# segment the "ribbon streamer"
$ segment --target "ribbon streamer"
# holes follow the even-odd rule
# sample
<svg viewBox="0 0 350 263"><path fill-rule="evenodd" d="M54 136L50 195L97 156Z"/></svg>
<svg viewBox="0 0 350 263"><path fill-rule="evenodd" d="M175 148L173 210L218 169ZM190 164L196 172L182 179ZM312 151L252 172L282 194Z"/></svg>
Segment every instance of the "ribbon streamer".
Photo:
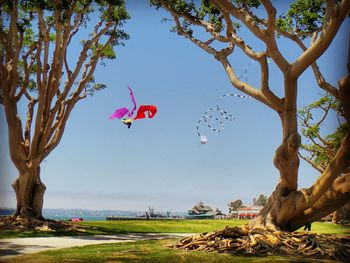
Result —
<svg viewBox="0 0 350 263"><path fill-rule="evenodd" d="M230 121L234 120L234 118L232 114L220 108L219 105L220 100L221 100L226 97L232 97L230 96L241 98L251 98L251 96L245 95L235 94L229 93L221 96L216 100L216 104L217 104L215 108L209 108L199 120L198 119L197 126L197 133L200 138L201 144L206 144L208 140L206 136L205 135L201 135L199 131L199 125L204 119L204 121L209 129L215 132L222 132L224 129L224 123L217 117L210 115L209 116L209 112L214 111L220 112L223 118ZM247 75L249 67L255 62L257 62L255 60L251 60L244 68L243 73L237 78L239 79L243 78L247 83ZM211 126L208 122L208 119L212 119L220 124L220 128L215 128ZM267 63L271 63L271 60L267 60Z"/></svg>
<svg viewBox="0 0 350 263"><path fill-rule="evenodd" d="M200 138L201 145L202 144L206 144L208 140L206 136L201 134L199 130L199 126L202 121L204 120L208 128L214 132L223 132L225 127L223 121L222 121L217 117L209 114L210 112L215 111L220 113L223 118L230 121L234 120L234 118L232 114L222 109L219 105L221 100L227 97L249 98L252 96L236 94L230 93L228 93L218 97L216 101L216 107L209 108L204 114L198 121L196 126L197 130L197 133ZM220 124L219 128L212 127L212 126L209 122L208 124L208 119L212 119Z"/></svg>

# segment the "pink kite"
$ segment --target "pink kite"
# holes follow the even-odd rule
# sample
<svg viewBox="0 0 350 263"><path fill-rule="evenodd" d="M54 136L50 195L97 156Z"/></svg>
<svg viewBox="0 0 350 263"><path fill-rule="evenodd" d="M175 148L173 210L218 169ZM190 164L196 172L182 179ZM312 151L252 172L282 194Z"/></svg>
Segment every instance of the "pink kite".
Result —
<svg viewBox="0 0 350 263"><path fill-rule="evenodd" d="M134 98L133 92L129 86L128 88L130 91L130 96L132 101L134 105L133 109L130 112L126 107L118 109L109 117L109 119L113 119L116 118L120 119L126 115L128 115L128 117L131 117L136 109L136 102Z"/></svg>
<svg viewBox="0 0 350 263"><path fill-rule="evenodd" d="M134 120L146 118L146 117L145 113L147 112L148 116L148 118L152 118L156 115L157 111L157 107L153 105L140 105L134 118L131 116L133 116L136 109L136 102L134 97L133 92L129 86L128 88L130 91L130 97L132 101L134 106L132 110L131 111L127 108L126 107L120 108L114 111L114 113L108 118L110 119L114 119L116 118L121 119L122 122L130 128L132 123ZM124 116L126 116L129 118L124 118Z"/></svg>

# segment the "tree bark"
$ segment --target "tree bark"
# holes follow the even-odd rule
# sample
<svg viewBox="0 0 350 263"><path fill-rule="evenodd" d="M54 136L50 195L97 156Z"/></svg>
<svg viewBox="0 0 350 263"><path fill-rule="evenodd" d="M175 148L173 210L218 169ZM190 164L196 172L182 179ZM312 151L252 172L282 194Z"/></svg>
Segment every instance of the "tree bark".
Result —
<svg viewBox="0 0 350 263"><path fill-rule="evenodd" d="M21 171L17 179L13 182L12 186L14 190L16 195L17 203L16 211L14 216L24 218L28 218L43 219L42 212L43 205L44 195L46 189L45 185L41 182L40 175L40 166L35 167L29 167L25 171Z"/></svg>

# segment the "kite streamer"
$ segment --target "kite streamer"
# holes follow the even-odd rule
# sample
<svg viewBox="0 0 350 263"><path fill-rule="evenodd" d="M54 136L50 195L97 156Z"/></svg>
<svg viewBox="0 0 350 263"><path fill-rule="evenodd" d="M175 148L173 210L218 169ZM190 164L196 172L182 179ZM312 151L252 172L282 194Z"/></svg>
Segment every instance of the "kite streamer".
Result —
<svg viewBox="0 0 350 263"><path fill-rule="evenodd" d="M202 144L206 144L208 140L206 136L205 135L201 135L199 131L199 127L200 123L204 120L208 128L214 132L220 132L224 131L224 123L218 117L211 115L210 116L210 112L219 112L223 118L230 121L234 120L234 118L232 114L220 108L219 104L222 99L226 97L230 97L247 98L251 98L251 96L228 93L223 95L219 97L218 98L216 102L217 106L213 108L209 108L199 120L198 119L197 126L197 133L200 138L201 145ZM255 62L257 62L255 60L251 60L245 67L242 74L237 78L239 79L243 78L243 80L247 81L247 75L249 67ZM209 122L208 124L208 119L211 119L215 121L219 124L219 128L215 128L211 126ZM271 63L271 61L267 59L267 63Z"/></svg>
<svg viewBox="0 0 350 263"><path fill-rule="evenodd" d="M219 97L216 101L216 107L209 108L199 120L198 119L197 126L197 133L200 138L201 144L206 144L208 140L206 136L201 134L199 130L199 126L203 119L209 129L213 131L218 133L224 131L225 126L224 125L223 121L218 118L218 117L211 115L210 116L210 112L219 112L223 118L230 121L234 120L234 118L232 114L222 109L219 105L220 105L220 101L226 97L250 98L252 96L236 94L228 93ZM219 123L219 128L217 128L213 127L209 122L208 124L208 119L212 119L218 123Z"/></svg>

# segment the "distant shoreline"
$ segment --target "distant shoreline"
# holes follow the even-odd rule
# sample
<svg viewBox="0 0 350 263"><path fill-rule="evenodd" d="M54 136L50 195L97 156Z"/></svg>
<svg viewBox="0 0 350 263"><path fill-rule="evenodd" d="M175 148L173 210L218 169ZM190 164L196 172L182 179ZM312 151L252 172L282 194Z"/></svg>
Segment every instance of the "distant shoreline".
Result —
<svg viewBox="0 0 350 263"><path fill-rule="evenodd" d="M82 218L86 221L105 221L107 217L132 218L136 218L140 217L145 214L146 211L133 211L111 210L100 210L78 209L57 209L43 208L43 214L44 218L56 220L68 220L72 218ZM14 208L0 208L0 216L8 216L14 214L15 210ZM177 216L183 216L188 213L182 212L174 212L170 215ZM161 212L158 214L166 215L166 212Z"/></svg>

